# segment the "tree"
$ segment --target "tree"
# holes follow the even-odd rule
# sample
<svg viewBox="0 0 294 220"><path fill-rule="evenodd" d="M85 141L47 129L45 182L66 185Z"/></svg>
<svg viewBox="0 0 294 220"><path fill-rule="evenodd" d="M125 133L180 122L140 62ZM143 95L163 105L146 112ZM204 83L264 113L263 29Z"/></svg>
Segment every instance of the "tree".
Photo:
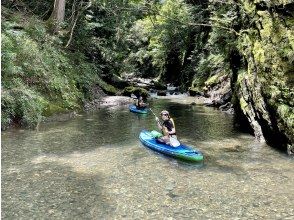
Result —
<svg viewBox="0 0 294 220"><path fill-rule="evenodd" d="M167 82L180 82L179 78L183 66L183 62L185 55L190 43L189 38L191 31L189 24L193 23L192 8L191 6L187 4L182 0L166 0L162 5L158 12L153 22L154 25L151 31L151 35L149 43L149 51L153 58L153 62L154 66L160 69L160 78Z"/></svg>
<svg viewBox="0 0 294 220"><path fill-rule="evenodd" d="M54 7L51 15L48 22L53 23L54 29L53 27L54 31L57 31L59 29L59 25L63 22L64 22L65 14L65 7L66 1L64 0L55 0L54 3Z"/></svg>

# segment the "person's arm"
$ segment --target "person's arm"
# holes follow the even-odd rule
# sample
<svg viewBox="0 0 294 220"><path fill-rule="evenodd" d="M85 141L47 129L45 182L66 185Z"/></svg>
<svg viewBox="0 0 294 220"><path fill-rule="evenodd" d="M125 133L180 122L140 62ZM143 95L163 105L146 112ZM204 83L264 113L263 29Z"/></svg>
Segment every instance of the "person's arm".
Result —
<svg viewBox="0 0 294 220"><path fill-rule="evenodd" d="M163 124L165 123L161 124L158 118L156 118L157 122L157 124L158 128L163 132L161 133L165 136L168 136L169 134L167 127Z"/></svg>
<svg viewBox="0 0 294 220"><path fill-rule="evenodd" d="M162 126L158 117L156 117L157 125L159 130L162 130L163 128L163 126Z"/></svg>

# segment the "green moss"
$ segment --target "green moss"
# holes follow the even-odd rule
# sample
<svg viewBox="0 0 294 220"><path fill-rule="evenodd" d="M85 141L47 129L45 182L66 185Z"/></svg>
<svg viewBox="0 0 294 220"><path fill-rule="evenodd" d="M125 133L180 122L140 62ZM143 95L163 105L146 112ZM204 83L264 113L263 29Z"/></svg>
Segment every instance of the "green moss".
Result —
<svg viewBox="0 0 294 220"><path fill-rule="evenodd" d="M280 117L284 119L285 126L287 129L289 134L292 134L294 137L294 113L293 108L290 107L290 106L283 104L282 104L278 106L277 111Z"/></svg>
<svg viewBox="0 0 294 220"><path fill-rule="evenodd" d="M194 96L202 94L204 92L198 87L189 87L188 91L190 95L190 96Z"/></svg>
<svg viewBox="0 0 294 220"><path fill-rule="evenodd" d="M148 97L149 95L147 90L143 88L130 86L125 88L124 89L122 92L123 95L127 96L131 96L131 94L133 94L137 96L139 96L139 95L144 97Z"/></svg>
<svg viewBox="0 0 294 220"><path fill-rule="evenodd" d="M206 80L205 85L208 86L212 86L218 83L219 81L219 79L220 75L218 74L216 75L211 76L213 77L208 78L208 80Z"/></svg>
<svg viewBox="0 0 294 220"><path fill-rule="evenodd" d="M287 117L288 116L290 111L289 106L285 105L279 105L278 109L277 110L279 114L283 117Z"/></svg>
<svg viewBox="0 0 294 220"><path fill-rule="evenodd" d="M256 8L255 4L248 0L241 1L243 2L243 7L247 14L253 16L254 16Z"/></svg>
<svg viewBox="0 0 294 220"><path fill-rule="evenodd" d="M265 53L264 49L259 41L256 41L254 44L253 48L253 52L255 60L261 64L264 64L265 60Z"/></svg>
<svg viewBox="0 0 294 220"><path fill-rule="evenodd" d="M240 97L239 102L240 102L240 106L243 111L246 112L248 104L243 97Z"/></svg>
<svg viewBox="0 0 294 220"><path fill-rule="evenodd" d="M97 83L102 89L106 94L111 95L115 95L118 91L115 87L109 84L108 84L105 82L101 80L98 82Z"/></svg>
<svg viewBox="0 0 294 220"><path fill-rule="evenodd" d="M52 103L48 103L48 104L45 108L43 114L43 115L47 117L52 115L55 114L68 112L68 110L56 103L50 102Z"/></svg>
<svg viewBox="0 0 294 220"><path fill-rule="evenodd" d="M262 27L263 27L260 31L261 35L264 37L270 37L271 35L272 30L273 26L272 18L271 17L269 13L270 12L264 11L258 11L257 14L261 17L263 18L259 20L262 22Z"/></svg>

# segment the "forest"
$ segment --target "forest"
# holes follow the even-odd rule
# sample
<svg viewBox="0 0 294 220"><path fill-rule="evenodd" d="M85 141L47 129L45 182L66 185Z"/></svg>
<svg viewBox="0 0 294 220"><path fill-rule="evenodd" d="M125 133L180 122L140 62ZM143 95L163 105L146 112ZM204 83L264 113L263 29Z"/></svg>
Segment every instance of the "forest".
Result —
<svg viewBox="0 0 294 220"><path fill-rule="evenodd" d="M1 129L5 130L14 125L33 128L45 118L54 114L76 110L83 110L85 103L100 98L102 94L111 95L129 95L128 91L136 89L129 79L138 78L152 79L157 88L164 88L169 83L180 88L180 92L187 92L192 96L203 96L211 98L215 108L233 108L236 123L248 130L261 142L265 142L283 149L293 149L294 133L294 0L202 0L51 0L47 1L27 0L3 0L1 4L2 19L1 32L1 65Z"/></svg>

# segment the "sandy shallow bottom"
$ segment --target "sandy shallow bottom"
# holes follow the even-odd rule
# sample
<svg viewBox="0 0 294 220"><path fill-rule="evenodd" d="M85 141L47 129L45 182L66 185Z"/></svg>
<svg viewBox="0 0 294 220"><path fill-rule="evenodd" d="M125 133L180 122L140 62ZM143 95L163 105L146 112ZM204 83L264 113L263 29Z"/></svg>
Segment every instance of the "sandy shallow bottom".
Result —
<svg viewBox="0 0 294 220"><path fill-rule="evenodd" d="M293 219L294 214L293 205L294 192L293 187L293 161L285 158L276 159L276 164L268 159L260 160L259 156L251 158L251 163L236 152L231 152L232 158L227 160L210 156L213 152L206 151L207 157L203 164L188 164L164 157L143 147L135 145L131 147L113 148L101 148L84 153L76 152L61 156L46 155L36 156L24 166L12 166L4 171L2 206L4 217L10 217L41 218L45 215L52 218L63 219L79 218L88 219L178 219L186 218L199 219ZM14 184L8 184L10 179L16 176ZM231 149L228 144L225 149ZM232 146L239 143L235 141ZM239 162L235 159L239 157Z"/></svg>

